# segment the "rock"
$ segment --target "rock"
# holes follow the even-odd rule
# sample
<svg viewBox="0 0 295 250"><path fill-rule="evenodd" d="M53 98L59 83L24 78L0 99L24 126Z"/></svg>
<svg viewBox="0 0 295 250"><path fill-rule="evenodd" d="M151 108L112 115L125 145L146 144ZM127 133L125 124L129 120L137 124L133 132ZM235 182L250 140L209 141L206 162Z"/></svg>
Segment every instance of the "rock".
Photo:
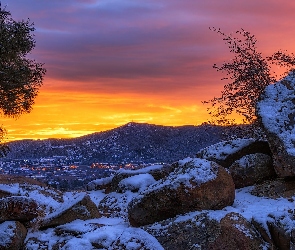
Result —
<svg viewBox="0 0 295 250"><path fill-rule="evenodd" d="M100 190L104 189L106 194L108 194L112 192L116 192L120 193L124 191L124 187L122 190L122 180L129 178L133 176L145 174L149 174L152 175L153 179L158 180L163 178L169 174L173 169L175 167L172 163L172 165L154 165L147 167L134 170L130 170L122 169L118 170L114 176L104 178L95 180L88 183L87 188L88 191L95 190Z"/></svg>
<svg viewBox="0 0 295 250"><path fill-rule="evenodd" d="M257 104L257 115L263 127L273 155L274 166L277 174L281 177L295 176L295 136L294 138L295 128L295 73L293 70L289 75L282 80L274 84L267 86L265 90Z"/></svg>
<svg viewBox="0 0 295 250"><path fill-rule="evenodd" d="M129 190L133 192L143 191L146 188L150 185L156 182L156 181L151 174L147 173L143 173L145 174L140 174L132 176L131 176L120 181L118 185L118 190L119 192L123 192Z"/></svg>
<svg viewBox="0 0 295 250"><path fill-rule="evenodd" d="M179 167L177 168L165 178L154 183L132 200L128 206L128 215L131 226L140 226L149 224L169 218L173 217L179 214L197 210L210 209L221 209L232 204L235 197L235 187L231 175L222 167L216 163L197 158L189 158L179 162Z"/></svg>
<svg viewBox="0 0 295 250"><path fill-rule="evenodd" d="M272 163L272 158L268 155L260 153L253 154L247 155L236 161L228 168L233 178L236 188L240 188L248 186L251 186L264 180L268 180L276 176Z"/></svg>
<svg viewBox="0 0 295 250"><path fill-rule="evenodd" d="M267 247L269 246L262 238L261 236L252 224L245 219L244 217L237 213L230 213L225 216L220 222L221 232L220 234L214 241L209 243L207 249L214 250L224 249L231 250L241 249L245 250L260 249L268 249Z"/></svg>
<svg viewBox="0 0 295 250"><path fill-rule="evenodd" d="M87 191L100 190L104 190L106 194L107 193L110 193L112 189L112 184L113 176L111 176L107 177L98 179L92 181L87 184L86 189Z"/></svg>
<svg viewBox="0 0 295 250"><path fill-rule="evenodd" d="M128 170L122 169L117 172L114 177L112 181L112 191L115 192L122 192L122 190L120 186L119 185L121 182L123 180L130 177L141 174L150 174L158 179L162 177L160 176L167 176L170 171L172 171L171 166L165 165L153 165L151 166L135 170Z"/></svg>
<svg viewBox="0 0 295 250"><path fill-rule="evenodd" d="M287 198L293 200L293 196L295 196L295 182L293 179L289 180L281 179L277 179L275 180L264 181L262 184L255 184L253 190L252 188L251 194L260 197L265 197L275 199L282 197Z"/></svg>
<svg viewBox="0 0 295 250"><path fill-rule="evenodd" d="M146 231L157 239L164 249L205 249L209 242L213 241L221 234L221 229L219 221L215 219L210 218L206 212L201 212L196 215L186 216L179 216L158 222L148 225L142 227L142 229Z"/></svg>
<svg viewBox="0 0 295 250"><path fill-rule="evenodd" d="M200 158L209 160L217 163L226 168L230 167L235 161L249 154L262 153L269 155L271 154L269 147L268 142L264 141L259 141L249 138L251 139L238 139L220 142L221 143L214 144L201 150L197 152L196 156Z"/></svg>
<svg viewBox="0 0 295 250"><path fill-rule="evenodd" d="M26 222L38 217L38 204L33 199L22 196L13 196L11 197L7 197L0 199L0 222L6 221L9 220L14 220L24 222Z"/></svg>
<svg viewBox="0 0 295 250"><path fill-rule="evenodd" d="M7 221L0 224L0 250L8 250L13 249L17 250L19 249L23 249L24 241L26 237L27 233L27 230L24 225L17 221Z"/></svg>
<svg viewBox="0 0 295 250"><path fill-rule="evenodd" d="M169 174L174 168L176 166L172 165L174 164L170 165L166 164L168 165L154 165L147 167L134 170L130 170L122 169L118 170L114 176L99 179L89 182L86 187L88 191L95 190L100 190L104 189L106 194L113 192L121 192L123 191L121 186L119 185L121 182L123 180L136 175L144 174L148 174L152 175L155 180L158 180L163 178Z"/></svg>
<svg viewBox="0 0 295 250"><path fill-rule="evenodd" d="M270 249L275 250L277 249L274 244L272 239L271 238L271 237L268 232L268 231L261 222L256 221L254 218L252 218L251 223L259 233L264 241L268 243L270 246L269 250Z"/></svg>
<svg viewBox="0 0 295 250"><path fill-rule="evenodd" d="M93 202L88 195L82 193L75 199L73 199L72 203L61 206L60 210L56 211L45 218L43 222L41 224L41 228L56 227L54 226L62 225L66 223L68 223L77 219L84 220L96 218L102 217L101 216L96 206Z"/></svg>
<svg viewBox="0 0 295 250"><path fill-rule="evenodd" d="M8 197L14 195L8 191L2 190L0 190L0 198Z"/></svg>
<svg viewBox="0 0 295 250"><path fill-rule="evenodd" d="M70 250L107 249L146 250L164 250L156 239L145 231L139 228L128 227L128 224L124 223L117 225L113 225L115 220L109 221L104 219L100 220L101 224L96 222L99 220L82 221L78 220L53 228L49 228L41 232L29 232L29 233L26 239L26 250L47 249L57 250L58 249ZM116 221L120 220L118 217Z"/></svg>
<svg viewBox="0 0 295 250"><path fill-rule="evenodd" d="M295 249L295 228L294 230L295 224L294 214L293 211L292 211L279 216L270 215L270 219L267 223L269 230L270 233L274 243L278 249L282 250L286 250Z"/></svg>
<svg viewBox="0 0 295 250"><path fill-rule="evenodd" d="M98 207L99 212L105 217L117 217L121 218L125 221L127 222L128 220L128 212L127 208L129 203L131 202L132 198L136 197L139 194L128 191L121 194L121 193L112 192L108 194L99 202Z"/></svg>
<svg viewBox="0 0 295 250"><path fill-rule="evenodd" d="M176 163L162 165L162 167L161 168L157 168L153 169L148 172L150 174L154 177L155 181L156 179L157 181L166 177L178 166L178 165L177 161Z"/></svg>
<svg viewBox="0 0 295 250"><path fill-rule="evenodd" d="M219 219L210 218L206 212L202 212L195 215L189 215L179 216L176 218L169 219L142 227L145 230L157 239L164 249L194 249L215 250L219 249L234 250L241 249L246 250L259 249L263 249L269 245L263 240L253 225L239 214L235 213L226 214L219 222Z"/></svg>

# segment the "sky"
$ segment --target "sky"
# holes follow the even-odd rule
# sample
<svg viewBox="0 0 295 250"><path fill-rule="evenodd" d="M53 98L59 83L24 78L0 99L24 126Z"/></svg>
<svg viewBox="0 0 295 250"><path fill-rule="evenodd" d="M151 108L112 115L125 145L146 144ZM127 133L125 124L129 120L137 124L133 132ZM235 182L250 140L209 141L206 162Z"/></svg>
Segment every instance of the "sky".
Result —
<svg viewBox="0 0 295 250"><path fill-rule="evenodd" d="M295 24L294 20L295 2L287 0L222 0L62 0L2 0L2 5L11 12L15 20L29 19L34 22L36 46L29 57L43 63L47 71L44 81L31 113L22 115L19 119L1 117L2 124L8 131L7 140L74 137L110 129L132 122L144 122L153 124L177 126L182 125L198 125L210 119L207 108L202 102L219 95L226 82L219 80L225 76L211 67L215 63L220 64L233 58L221 36L209 30L209 26L220 28L228 35L242 28L254 34L258 40L257 47L265 55L270 55L277 50L286 49L290 52L295 52Z"/></svg>

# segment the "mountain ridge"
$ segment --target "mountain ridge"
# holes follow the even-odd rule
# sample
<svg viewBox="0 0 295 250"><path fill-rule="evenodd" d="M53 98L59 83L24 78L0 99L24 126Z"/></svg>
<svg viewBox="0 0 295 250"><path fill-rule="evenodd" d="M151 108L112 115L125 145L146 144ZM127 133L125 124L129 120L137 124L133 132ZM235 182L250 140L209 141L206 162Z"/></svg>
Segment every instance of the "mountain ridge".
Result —
<svg viewBox="0 0 295 250"><path fill-rule="evenodd" d="M90 164L94 162L108 162L115 163L138 162L147 162L151 163L158 162L172 162L190 156L194 156L197 151L202 148L222 140L223 134L228 132L231 128L212 125L202 125L196 126L192 125L174 126L168 126L130 122L119 127L109 130L90 134L75 138L34 140L20 140L7 143L11 150L6 158L31 159L46 157L53 157L55 156L66 157L82 164Z"/></svg>

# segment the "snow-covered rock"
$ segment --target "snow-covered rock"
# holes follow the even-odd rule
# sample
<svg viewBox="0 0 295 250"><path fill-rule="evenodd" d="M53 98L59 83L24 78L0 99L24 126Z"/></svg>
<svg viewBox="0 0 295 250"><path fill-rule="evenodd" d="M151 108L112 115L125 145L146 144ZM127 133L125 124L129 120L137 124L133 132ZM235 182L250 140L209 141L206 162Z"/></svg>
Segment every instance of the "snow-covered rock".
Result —
<svg viewBox="0 0 295 250"><path fill-rule="evenodd" d="M152 175L147 173L143 173L145 174L140 174L132 176L129 177L124 179L119 182L118 186L121 192L122 191L129 190L134 192L143 191L150 185L156 182L156 181Z"/></svg>
<svg viewBox="0 0 295 250"><path fill-rule="evenodd" d="M208 249L212 250L223 249L229 250L244 249L262 249L268 245L262 238L256 228L240 214L234 212L222 215L221 218L217 219L210 216L209 212L204 212L191 216L180 216L176 218L169 219L142 227L145 230L155 237L162 245L166 249Z"/></svg>
<svg viewBox="0 0 295 250"><path fill-rule="evenodd" d="M38 205L35 200L32 199L24 196L10 196L12 197L8 197L0 199L0 222L11 220L26 222L32 220L38 216Z"/></svg>
<svg viewBox="0 0 295 250"><path fill-rule="evenodd" d="M122 193L112 192L106 195L98 204L98 208L101 214L104 216L109 218L118 217L122 218L124 221L128 222L128 205L134 197L138 196L138 193L130 192L132 191L127 190L126 192Z"/></svg>
<svg viewBox="0 0 295 250"><path fill-rule="evenodd" d="M44 231L30 232L26 239L26 250L53 249L63 249L65 250L70 249L81 250L104 249L122 249L135 250L139 249L148 250L163 250L163 248L156 239L145 231L139 228L133 228L129 226L119 218L110 219L104 218L88 220L85 221L77 220L60 226L55 228L50 228Z"/></svg>
<svg viewBox="0 0 295 250"><path fill-rule="evenodd" d="M88 219L98 218L101 216L96 206L90 198L86 193L79 193L74 195L66 202L60 205L54 212L47 215L42 222L41 227L44 228L53 227L67 223L68 223L77 219L87 220Z"/></svg>
<svg viewBox="0 0 295 250"><path fill-rule="evenodd" d="M149 224L158 221L176 216L178 214L185 213L190 211L206 209L220 209L233 203L235 195L235 190L233 181L231 175L222 167L216 163L202 159L196 158L187 158L179 162L179 167L177 168L165 178L154 183L147 188L131 201L128 207L129 222L134 226L139 226Z"/></svg>
<svg viewBox="0 0 295 250"><path fill-rule="evenodd" d="M100 190L105 190L105 193L107 193L111 192L112 186L112 181L114 176L112 174L111 176L98 179L92 181L88 183L86 187L87 191Z"/></svg>
<svg viewBox="0 0 295 250"><path fill-rule="evenodd" d="M226 168L227 168L235 161L246 155L257 153L271 154L267 141L258 141L251 138L246 139L242 137L241 139L237 139L225 141L220 142L207 147L198 151L196 155L197 157L215 162Z"/></svg>
<svg viewBox="0 0 295 250"><path fill-rule="evenodd" d="M273 155L274 165L277 174L282 177L295 176L295 73L293 70L289 75L280 81L272 85L267 86L257 105L257 115L263 126Z"/></svg>
<svg viewBox="0 0 295 250"><path fill-rule="evenodd" d="M122 169L119 170L112 176L94 180L87 184L87 191L98 190L103 190L107 194L111 192L121 192L129 186L130 190L137 190L140 188L139 185L141 186L148 185L152 184L155 180L161 179L165 177L174 169L174 165L153 165L146 167L134 170L130 170ZM135 183L138 179L140 181L135 185L129 185L131 182ZM149 179L149 180L144 181L143 178L145 177ZM123 183L129 182L128 186ZM141 185L140 180L144 182ZM127 180L125 182L125 179L129 179Z"/></svg>
<svg viewBox="0 0 295 250"><path fill-rule="evenodd" d="M2 250L7 249L23 249L24 241L26 237L27 233L27 229L24 226L24 225L17 221L7 221L0 224L0 249Z"/></svg>
<svg viewBox="0 0 295 250"><path fill-rule="evenodd" d="M280 214L282 215L270 215L270 219L267 223L269 230L274 242L276 245L280 250L284 250L295 249L295 228L294 211L290 211L288 212L284 212Z"/></svg>
<svg viewBox="0 0 295 250"><path fill-rule="evenodd" d="M228 168L233 178L236 188L240 188L248 186L251 186L264 180L268 180L275 177L275 173L272 162L272 158L268 155L260 153L252 154L247 155L236 161Z"/></svg>
<svg viewBox="0 0 295 250"><path fill-rule="evenodd" d="M266 197L274 199L277 199L282 197L287 198L292 200L293 198L291 197L295 196L295 184L294 180L291 179L291 180L279 178L280 179L269 180L259 184L255 184L251 191L252 194L259 197Z"/></svg>

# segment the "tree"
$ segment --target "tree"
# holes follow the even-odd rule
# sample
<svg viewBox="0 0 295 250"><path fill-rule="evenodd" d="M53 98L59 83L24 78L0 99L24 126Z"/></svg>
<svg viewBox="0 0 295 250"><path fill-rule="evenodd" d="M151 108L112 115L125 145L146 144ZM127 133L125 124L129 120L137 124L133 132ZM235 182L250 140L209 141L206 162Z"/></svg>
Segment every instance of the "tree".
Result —
<svg viewBox="0 0 295 250"><path fill-rule="evenodd" d="M224 41L225 41L234 57L230 62L225 62L220 66L215 65L213 66L217 71L226 72L226 77L221 80L230 80L230 82L225 85L220 97L216 97L203 103L211 103L211 107L208 110L214 120L211 123L223 125L228 125L235 124L235 120L228 117L236 112L244 117L243 122L246 123L254 123L256 120L255 110L256 112L256 104L261 94L267 85L274 83L283 76L272 71L272 64L286 68L288 73L295 66L295 56L282 51L275 52L272 56L267 57L263 57L261 53L257 51L256 43L257 41L254 35L251 34L243 29L236 31L236 38L232 35L227 35L219 29L213 28L209 28L222 36Z"/></svg>
<svg viewBox="0 0 295 250"><path fill-rule="evenodd" d="M42 63L38 63L34 60L27 58L27 54L35 47L35 40L32 32L35 30L34 25L29 19L25 21L16 21L12 19L10 12L1 7L1 1L0 4L0 112L3 116L16 118L24 113L28 113L32 110L32 106L42 84L46 71ZM0 156L4 156L7 151L7 146L3 144L0 148ZM2 126L0 130L0 139L2 142L6 131Z"/></svg>

